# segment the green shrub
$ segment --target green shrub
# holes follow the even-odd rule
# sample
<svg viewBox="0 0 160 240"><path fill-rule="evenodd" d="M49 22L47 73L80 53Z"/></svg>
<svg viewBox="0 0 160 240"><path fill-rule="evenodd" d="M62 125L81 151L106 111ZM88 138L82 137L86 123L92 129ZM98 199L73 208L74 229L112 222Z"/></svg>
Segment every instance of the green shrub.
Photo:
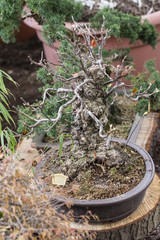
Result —
<svg viewBox="0 0 160 240"><path fill-rule="evenodd" d="M94 17L90 19L91 25L92 27L100 29L101 26L103 21L103 15L106 19L105 24L105 28L107 29L111 29L109 33L117 38L129 38L131 43L135 42L137 40L141 40L145 44L149 44L153 47L155 47L157 42L158 34L156 31L155 27L146 20L144 20L143 24L141 21L141 17L137 17L132 15L133 14L126 14L116 10L108 8L104 8L98 12L97 13Z"/></svg>
<svg viewBox="0 0 160 240"><path fill-rule="evenodd" d="M135 76L133 79L134 84L135 82L135 88L139 88L141 85L143 90L144 89L148 88L149 84L155 83L151 86L151 87L148 93L152 93L156 87L159 91L160 89L160 72L156 69L155 64L155 59L150 59L152 60L147 61L144 66L145 66L146 70L145 72L141 73L138 74L136 78ZM144 112L148 111L148 106L150 101L150 105L151 111L160 111L160 92L158 92L148 98L143 98L139 99L136 106L137 112L141 115L143 115Z"/></svg>
<svg viewBox="0 0 160 240"><path fill-rule="evenodd" d="M63 102L61 100L58 96L55 96L55 98L51 97L49 97L42 112L40 108L39 111L34 112L27 108L19 105L18 109L33 117L37 117L40 114L49 118L54 118L57 116L57 112L59 108ZM55 126L51 128L47 133L46 131L46 135L50 137L58 137L58 135L64 129L61 129L64 124L66 127L66 129L70 129L71 123L73 119L72 113L71 112L71 108L67 108L62 117L60 122ZM42 92L42 95L47 88L53 88L58 89L62 85L61 83L57 83L53 84L53 80L52 76L47 73L49 72L42 68L40 68L37 72L37 79L38 81L42 81L44 83L44 87L39 88L39 91ZM23 115L19 114L18 127L17 131L19 132L17 133L22 133L26 130L26 124L30 125L34 123L34 122ZM36 133L38 134L50 128L53 125L50 123L43 123L42 125L37 127L36 129ZM31 105L33 105L33 106L38 104L38 102ZM62 125L61 126L61 127L58 126ZM43 115L42 113L43 110Z"/></svg>
<svg viewBox="0 0 160 240"><path fill-rule="evenodd" d="M17 1L9 0L1 0L0 3L0 36L5 43L14 42L15 42L15 30L18 30L20 25L21 16L23 8L23 1L21 0L15 0Z"/></svg>
<svg viewBox="0 0 160 240"><path fill-rule="evenodd" d="M38 23L42 25L43 29L42 33L47 42L51 44L55 41L55 39L59 38L58 32L65 32L65 27L64 23L71 20L72 15L76 20L81 19L83 7L80 2L77 3L72 0L36 0L38 1L32 0L26 0L25 3L30 9L33 16ZM14 32L19 29L20 22L23 10L24 1L22 0L12 1L14 0L0 0L0 36L4 42L8 43L12 41L13 42L15 41Z"/></svg>

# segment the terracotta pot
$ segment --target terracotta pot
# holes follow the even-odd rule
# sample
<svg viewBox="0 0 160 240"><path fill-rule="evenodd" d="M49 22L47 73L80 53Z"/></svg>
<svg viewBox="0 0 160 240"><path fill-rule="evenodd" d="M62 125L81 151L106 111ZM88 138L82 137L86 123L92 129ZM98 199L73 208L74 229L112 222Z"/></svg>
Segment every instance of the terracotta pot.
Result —
<svg viewBox="0 0 160 240"><path fill-rule="evenodd" d="M116 197L100 200L81 200L70 198L63 199L59 197L55 197L51 201L58 211L67 213L70 209L73 211L74 220L77 222L84 220L82 216L87 214L88 211L90 211L99 218L98 222L106 222L117 221L126 217L136 210L141 203L144 197L146 190L151 183L153 179L155 173L155 169L153 161L149 154L141 147L135 144L136 143L128 142L127 145L131 147L139 153L143 157L145 164L146 168L146 172L142 180L136 187L124 194ZM41 164L42 163L38 164L35 172L37 176L42 174L41 171ZM121 139L116 138L112 138L112 141L117 142L121 144L126 144L126 141ZM90 217L89 223L95 223L98 221ZM71 208L68 208L66 202L68 201L72 204ZM56 148L56 145L53 146Z"/></svg>
<svg viewBox="0 0 160 240"><path fill-rule="evenodd" d="M144 63L149 60L153 58L157 59L156 60L156 66L159 71L160 69L160 51L159 53L160 47L160 35L158 38L158 41L155 49L154 49L149 45L143 44L142 41L137 41L133 44L129 44L129 39L124 38L124 39L119 40L113 37L109 38L106 42L105 46L104 47L109 50L121 48L130 48L130 54L133 58L133 61L135 65L135 74L139 72L141 72L145 70L144 67ZM147 15L142 16L142 22L143 20L144 19L148 19L149 22L155 26L158 33L160 34L160 11L157 11L157 12Z"/></svg>
<svg viewBox="0 0 160 240"><path fill-rule="evenodd" d="M107 39L106 43L104 47L104 48L109 50L123 48L130 48L130 54L133 58L133 61L135 65L135 70L134 74L144 71L144 63L148 60L152 58L156 58L156 66L159 71L160 69L160 55L159 51L160 47L160 35L158 38L158 42L155 50L149 45L143 44L141 41L137 41L133 44L129 44L130 40L126 38L119 40L114 37ZM33 19L29 18L24 20L25 24L35 29L36 29L37 34L38 38L42 41L46 59L54 64L58 64L58 62L57 51L60 44L60 43L61 42L57 41L55 43L50 46L47 45L41 34L42 30L42 26L38 25L36 21ZM158 33L160 33L160 11L157 11L157 12L147 15L142 16L142 22L144 18L145 19L146 19L156 27ZM66 28L71 28L72 24L70 23L66 23Z"/></svg>
<svg viewBox="0 0 160 240"><path fill-rule="evenodd" d="M15 33L16 41L24 41L36 35L36 33L35 29L32 28L27 25L23 22L21 22L20 30L18 32L16 31ZM3 42L0 38L0 43L4 43Z"/></svg>
<svg viewBox="0 0 160 240"><path fill-rule="evenodd" d="M33 18L26 18L24 21L25 24L32 28L36 30L36 33L38 37L41 41L42 42L45 55L46 58L49 63L50 61L53 65L54 66L60 63L58 63L58 58L57 54L58 48L60 44L60 42L59 41L55 41L52 45L48 45L42 36L42 26L37 23ZM29 9L25 6L24 10L27 12L28 10ZM67 24L65 25L71 27L71 23L67 23L69 24Z"/></svg>

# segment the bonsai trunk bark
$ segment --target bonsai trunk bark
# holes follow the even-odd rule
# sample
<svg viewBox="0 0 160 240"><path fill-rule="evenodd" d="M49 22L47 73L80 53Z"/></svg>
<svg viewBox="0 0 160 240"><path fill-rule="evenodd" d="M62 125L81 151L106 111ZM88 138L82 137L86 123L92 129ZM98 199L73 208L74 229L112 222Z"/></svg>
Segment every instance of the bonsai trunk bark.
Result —
<svg viewBox="0 0 160 240"><path fill-rule="evenodd" d="M102 125L104 130L107 128L108 118L108 104L106 100L105 93L104 89L105 77L97 64L89 68L89 72L91 76L91 80L85 84L79 89L77 93L78 97L76 102L72 106L73 111L74 115L74 119L75 125L72 131L73 139L78 141L79 145L84 149L96 149L98 144L104 140L99 134L99 129L100 125L88 114L88 111L91 112ZM79 81L83 82L87 80L85 76Z"/></svg>

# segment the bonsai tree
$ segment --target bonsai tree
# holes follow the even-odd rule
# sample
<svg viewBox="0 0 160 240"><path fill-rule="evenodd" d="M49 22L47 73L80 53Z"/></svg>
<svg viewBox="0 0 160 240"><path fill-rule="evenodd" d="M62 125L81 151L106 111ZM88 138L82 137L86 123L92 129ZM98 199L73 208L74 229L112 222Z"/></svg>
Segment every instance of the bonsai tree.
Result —
<svg viewBox="0 0 160 240"><path fill-rule="evenodd" d="M102 52L105 41L109 36L109 30L104 30L105 22L104 20L101 29L101 36L99 39L96 35L96 30L92 29L87 25L83 27L75 22L75 28L73 31L73 40L64 35L59 34L68 41L71 47L71 54L63 52L60 53L59 57L62 68L71 76L67 78L62 75L57 74L42 57L39 63L34 62L31 58L31 63L34 63L48 71L48 75L52 77L52 81L53 85L61 83L61 86L57 88L53 87L46 88L43 94L43 100L36 104L31 105L25 102L23 104L27 110L28 108L31 114L18 110L18 112L31 120L30 125L26 124L26 128L30 129L29 133L33 132L36 127L42 124L51 123L51 126L45 131L48 131L58 123L61 119L65 110L72 106L72 111L74 118L74 122L72 130L72 136L75 142L77 142L80 147L84 149L96 149L100 142L107 141L109 135L105 133L108 128L108 118L111 107L116 97L116 90L119 88L123 88L124 95L133 101L137 101L141 97L147 98L159 91L155 88L151 93L148 93L152 86L153 82L151 82L147 88L142 91L141 87L135 91L134 91L129 94L126 90L126 86L122 79L127 78L127 77L133 67L125 64L125 59L123 59L122 64L116 67L112 65L113 58L105 59L104 61ZM56 116L53 118L44 114L44 109L47 102L54 98L61 103ZM64 56L74 63L80 70L76 73L72 74L63 63ZM84 39L83 43L76 36L80 30ZM98 48L98 52L95 52L96 45Z"/></svg>
<svg viewBox="0 0 160 240"><path fill-rule="evenodd" d="M65 196L78 199L93 200L111 198L128 192L140 183L142 179L147 178L144 165L151 160L147 159L148 154L142 157L139 155L141 148L136 151L129 150L128 142L124 140L121 141L122 145L113 140L110 135L112 129L108 121L111 108L117 96L116 89L122 88L125 96L133 101L137 101L141 97L148 98L158 91L156 87L151 93L148 93L154 83L151 82L147 88L142 91L141 88L128 93L126 90L126 84L122 81L128 76L133 66L127 65L124 58L121 64L114 66L112 63L114 56L104 59L102 51L105 41L109 36L109 30L104 29L105 19L101 28L100 38L97 37L95 29L91 29L88 25L82 26L74 21L75 27L73 30L73 40L64 35L60 34L64 39L66 39L71 47L70 54L62 51L59 56L61 67L70 76L66 78L61 74L56 73L42 56L39 62L34 62L31 58L31 63L36 64L48 71L48 75L52 77L53 86L45 89L42 100L32 105L23 100L23 104L26 109L29 109L28 113L20 109L16 109L20 114L29 119L30 123L24 122L29 135L40 125L44 126L50 121L50 125L46 131L50 131L61 119L66 114L73 114L72 128L69 134L61 134L59 138L59 150L56 146L45 153L45 160L41 174L47 182L51 176L53 185L65 185L63 189ZM55 104L60 103L56 116L54 117L47 116L44 112L45 106L54 98ZM73 62L80 70L73 74L65 65L63 61L64 57ZM62 196L62 189L58 187L53 189ZM84 40L83 43L77 36L80 31L83 36ZM63 182L55 180L57 176L63 178ZM67 135L70 141L64 142L64 137ZM88 209L85 205L83 213L87 214ZM55 83L62 84L56 88ZM134 167L138 165L138 172ZM151 170L151 175L155 172ZM100 216L101 220L105 217ZM68 177L66 185L64 184ZM92 214L96 212L91 210ZM97 45L98 51L95 50ZM53 111L55 110L53 104Z"/></svg>

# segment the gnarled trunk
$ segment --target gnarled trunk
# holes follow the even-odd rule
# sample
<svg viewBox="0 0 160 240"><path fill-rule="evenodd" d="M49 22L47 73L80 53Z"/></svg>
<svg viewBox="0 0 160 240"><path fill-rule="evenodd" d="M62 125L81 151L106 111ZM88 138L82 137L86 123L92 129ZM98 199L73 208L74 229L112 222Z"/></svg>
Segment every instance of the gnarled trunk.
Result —
<svg viewBox="0 0 160 240"><path fill-rule="evenodd" d="M100 142L104 139L100 137L98 129L100 128L100 126L88 113L88 111L92 113L100 122L102 124L104 129L107 127L108 119L108 113L107 100L106 102L104 87L105 77L98 65L93 65L95 66L90 67L89 70L91 77L92 80L83 85L78 91L78 94L77 101L73 103L72 107L74 115L75 125L74 129L72 131L73 136L74 140L77 140L80 146L83 146L83 149L95 149ZM81 79L82 82L86 81L85 75L83 80Z"/></svg>

